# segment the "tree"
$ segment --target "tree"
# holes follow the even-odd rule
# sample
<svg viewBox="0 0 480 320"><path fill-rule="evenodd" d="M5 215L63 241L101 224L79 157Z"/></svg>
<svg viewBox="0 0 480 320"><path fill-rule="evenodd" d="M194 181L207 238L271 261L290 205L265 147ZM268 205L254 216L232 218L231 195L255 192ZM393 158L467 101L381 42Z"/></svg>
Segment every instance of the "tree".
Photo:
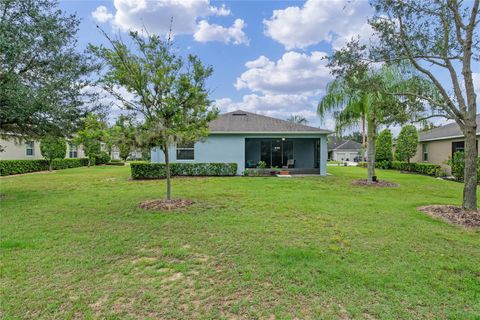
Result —
<svg viewBox="0 0 480 320"><path fill-rule="evenodd" d="M53 171L52 170L53 159L61 159L65 158L66 152L66 140L62 137L47 136L42 138L40 142L40 148L42 156L49 162L49 171Z"/></svg>
<svg viewBox="0 0 480 320"><path fill-rule="evenodd" d="M393 160L392 145L392 134L390 130L389 129L385 129L379 133L378 136L376 143L376 152L375 156L376 162L387 161L389 162Z"/></svg>
<svg viewBox="0 0 480 320"><path fill-rule="evenodd" d="M477 160L476 133L477 125L476 121L477 105L472 70L472 63L480 60L480 30L479 26L480 0L465 2L456 0L438 1L392 0L374 0L373 5L377 13L370 23L378 37L379 43L373 50L376 61L406 61L412 65L423 78L429 81L435 90L423 91L401 90L396 92L404 97L414 97L422 100L432 106L433 110L439 112L432 115L454 119L461 129L465 138L465 177L463 197L463 208L470 210L477 210Z"/></svg>
<svg viewBox="0 0 480 320"><path fill-rule="evenodd" d="M407 125L402 128L397 139L396 144L395 155L395 159L399 161L406 161L409 163L411 158L415 155L417 151L418 139L418 133L416 127L413 125Z"/></svg>
<svg viewBox="0 0 480 320"><path fill-rule="evenodd" d="M110 144L117 147L119 151L119 155L122 160L126 161L130 154L136 147L136 127L132 118L124 115L120 115L115 124L115 125L110 128L109 129Z"/></svg>
<svg viewBox="0 0 480 320"><path fill-rule="evenodd" d="M204 66L197 56L189 55L185 58L179 55L173 47L170 38L164 41L158 35L147 35L143 36L136 32L130 32L130 38L135 49L131 50L119 39L112 39L105 35L109 41L111 48L91 46L91 50L110 67L103 79L104 88L120 100L125 108L142 116L143 122L139 127L140 132L139 137L143 146L151 147L159 146L165 156L165 162L167 181L167 200L171 200L171 186L170 161L168 148L172 143L193 142L208 134L208 123L217 116L218 111L210 107L211 102L208 97L208 92L205 82L213 72L212 67ZM119 85L134 95L132 99L122 96L116 89Z"/></svg>
<svg viewBox="0 0 480 320"><path fill-rule="evenodd" d="M85 154L89 159L88 166L95 165L95 157L100 154L101 150L101 143L105 135L105 131L107 127L105 122L101 120L99 116L94 114L89 114L85 121L82 129L76 133L75 143L82 145Z"/></svg>
<svg viewBox="0 0 480 320"><path fill-rule="evenodd" d="M400 100L394 95L387 94L386 92L397 86L412 86L416 83L407 78L408 74L407 69L402 72L397 72L396 67L386 65L377 70L368 68L367 64L362 62L358 55L363 56L362 50L357 43L351 43L348 48L337 51L330 58L329 65L333 74L338 77L328 85L326 94L319 103L317 111L322 118L333 112L336 124L336 131L340 132L345 129L355 127L361 122L367 122L367 181L372 182L375 175L376 136L378 126L382 124L401 124L407 121L412 114L416 114L421 107L417 104L407 100Z"/></svg>
<svg viewBox="0 0 480 320"><path fill-rule="evenodd" d="M97 69L97 65L90 60L87 55L78 52L78 46L76 36L80 20L74 15L68 15L59 10L55 1L38 0L1 0L0 5L0 124L1 132L39 138L46 135L61 136L74 132L87 112L95 107L91 100L95 94L86 92L90 82L87 78L90 72Z"/></svg>
<svg viewBox="0 0 480 320"><path fill-rule="evenodd" d="M308 122L306 118L300 115L292 115L286 119L288 120L287 121L298 124L306 125Z"/></svg>
<svg viewBox="0 0 480 320"><path fill-rule="evenodd" d="M342 139L347 140L351 140L360 143L364 146L366 146L366 133L365 136L363 132L355 131L347 135L343 135L342 138Z"/></svg>

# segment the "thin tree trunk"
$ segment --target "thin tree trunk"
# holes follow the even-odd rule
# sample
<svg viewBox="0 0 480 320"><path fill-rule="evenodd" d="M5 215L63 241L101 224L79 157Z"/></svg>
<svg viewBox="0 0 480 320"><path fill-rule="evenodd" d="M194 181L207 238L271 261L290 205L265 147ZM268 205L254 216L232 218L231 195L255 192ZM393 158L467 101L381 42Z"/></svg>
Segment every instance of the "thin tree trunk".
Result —
<svg viewBox="0 0 480 320"><path fill-rule="evenodd" d="M53 161L51 159L49 162L49 170L50 172L53 171L53 166L52 165Z"/></svg>
<svg viewBox="0 0 480 320"><path fill-rule="evenodd" d="M473 118L465 121L464 133L465 139L465 158L464 179L463 208L469 210L477 210L477 162L478 154L476 138L476 120L474 114ZM469 118L473 117L469 115Z"/></svg>
<svg viewBox="0 0 480 320"><path fill-rule="evenodd" d="M362 116L362 144L365 149L366 143L366 123L365 123L366 121L364 116Z"/></svg>
<svg viewBox="0 0 480 320"><path fill-rule="evenodd" d="M165 158L166 177L167 179L167 200L171 200L171 177L170 166L169 157L168 146L163 146L163 150Z"/></svg>
<svg viewBox="0 0 480 320"><path fill-rule="evenodd" d="M367 121L367 131L367 160L368 176L367 178L368 182L373 182L373 176L375 176L375 156L376 130L375 119L369 117Z"/></svg>

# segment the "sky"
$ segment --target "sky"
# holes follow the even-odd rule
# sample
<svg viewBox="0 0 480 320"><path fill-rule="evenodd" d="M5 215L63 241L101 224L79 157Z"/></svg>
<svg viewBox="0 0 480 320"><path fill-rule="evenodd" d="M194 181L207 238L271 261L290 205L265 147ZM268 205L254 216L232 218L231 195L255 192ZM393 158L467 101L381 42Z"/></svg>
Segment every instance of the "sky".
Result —
<svg viewBox="0 0 480 320"><path fill-rule="evenodd" d="M303 115L311 125L334 130L334 121L330 118L321 121L316 112L316 107L332 77L327 67L325 57L354 37L358 36L367 42L372 32L366 20L374 13L367 0L251 1L168 0L147 1L142 0L116 0L112 1L60 1L60 8L69 13L75 13L81 20L79 32L79 50L90 44L107 44L97 25L110 35L121 35L124 39L127 31L144 29L163 36L168 33L171 17L175 44L178 52L197 54L204 63L213 66L214 72L208 83L214 105L224 112L241 109L283 119L293 115ZM480 85L480 68L476 77Z"/></svg>

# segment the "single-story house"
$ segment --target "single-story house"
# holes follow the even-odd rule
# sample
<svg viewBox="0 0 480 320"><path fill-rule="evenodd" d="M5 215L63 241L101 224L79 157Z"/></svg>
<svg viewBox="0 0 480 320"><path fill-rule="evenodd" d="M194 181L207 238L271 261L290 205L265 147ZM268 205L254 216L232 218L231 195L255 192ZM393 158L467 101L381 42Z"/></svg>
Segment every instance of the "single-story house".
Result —
<svg viewBox="0 0 480 320"><path fill-rule="evenodd" d="M416 155L410 160L413 162L427 162L440 165L449 174L451 173L451 169L445 162L457 151L464 151L464 136L460 128L457 123L451 123L446 125L423 132L419 132L419 142ZM480 134L480 114L476 116L477 127L477 146L478 144L478 137Z"/></svg>
<svg viewBox="0 0 480 320"><path fill-rule="evenodd" d="M239 110L223 114L209 124L210 133L207 137L193 144L174 144L169 147L169 156L172 162L213 163L237 163L239 176L247 168L257 168L259 161L264 161L268 167L288 167L291 173L306 173L326 175L327 147L327 135L331 133L330 131L257 114ZM153 148L151 154L151 162L160 163L164 162L164 154L160 148Z"/></svg>
<svg viewBox="0 0 480 320"><path fill-rule="evenodd" d="M328 159L336 161L354 161L354 158L361 155L362 151L362 144L352 140L342 140L336 137L330 137L328 143Z"/></svg>
<svg viewBox="0 0 480 320"><path fill-rule="evenodd" d="M40 147L40 141L27 138L21 138L17 136L11 135L6 135L7 139L0 138L0 146L5 150L2 152L0 152L0 160L22 160L45 159L41 154ZM84 153L82 148L71 142L67 142L67 148L65 158L81 158L85 157Z"/></svg>

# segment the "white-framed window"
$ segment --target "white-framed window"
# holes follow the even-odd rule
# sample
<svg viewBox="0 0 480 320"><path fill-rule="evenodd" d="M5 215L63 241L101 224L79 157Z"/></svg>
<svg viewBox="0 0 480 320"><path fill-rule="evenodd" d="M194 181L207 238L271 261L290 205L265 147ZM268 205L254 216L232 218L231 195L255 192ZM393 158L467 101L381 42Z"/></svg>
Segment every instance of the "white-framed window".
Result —
<svg viewBox="0 0 480 320"><path fill-rule="evenodd" d="M176 149L177 160L194 160L194 144L195 143L192 142L188 143L183 143L177 144Z"/></svg>
<svg viewBox="0 0 480 320"><path fill-rule="evenodd" d="M29 156L34 156L34 141L27 141L25 142L26 148L26 155Z"/></svg>
<svg viewBox="0 0 480 320"><path fill-rule="evenodd" d="M78 150L77 145L73 143L69 143L69 158L77 158L78 156Z"/></svg>
<svg viewBox="0 0 480 320"><path fill-rule="evenodd" d="M424 162L428 162L428 144L424 143L422 145L422 159Z"/></svg>

